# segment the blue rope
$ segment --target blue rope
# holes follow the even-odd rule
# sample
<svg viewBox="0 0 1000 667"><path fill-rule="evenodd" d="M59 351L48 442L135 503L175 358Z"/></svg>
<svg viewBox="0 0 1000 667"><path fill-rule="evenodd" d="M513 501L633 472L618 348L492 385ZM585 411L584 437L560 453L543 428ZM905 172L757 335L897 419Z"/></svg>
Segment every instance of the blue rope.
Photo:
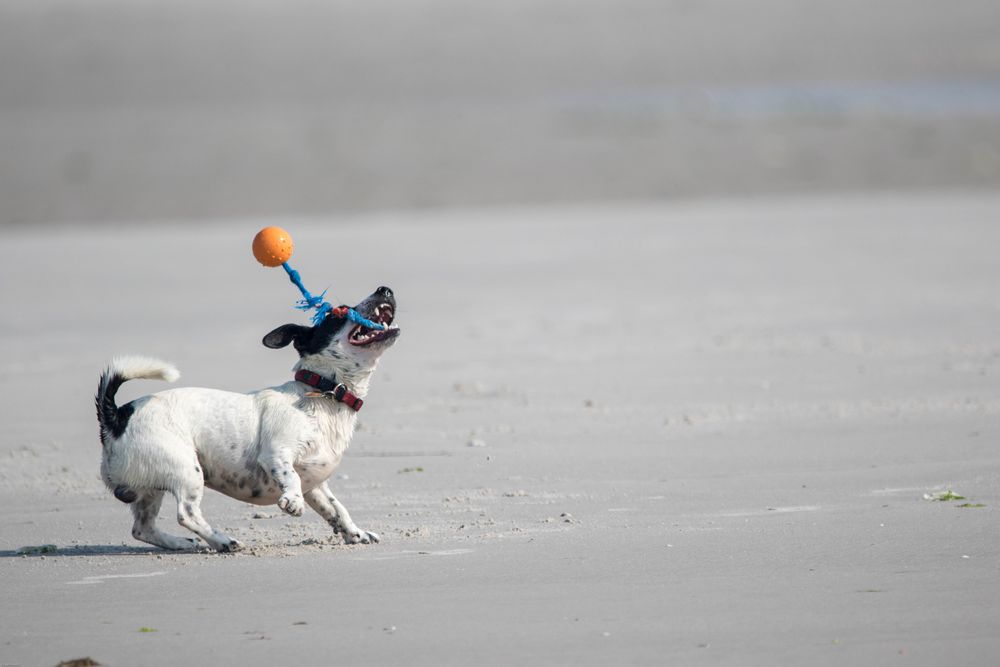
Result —
<svg viewBox="0 0 1000 667"><path fill-rule="evenodd" d="M365 318L352 308L350 308L347 314L349 319L354 322L370 329L388 329L386 325L380 323L376 323Z"/></svg>
<svg viewBox="0 0 1000 667"><path fill-rule="evenodd" d="M281 265L288 274L291 282L299 289L303 296L301 300L297 301L295 307L300 310L307 311L314 308L318 311L312 318L314 326L319 326L333 307L324 298L327 290L317 296L312 295L303 284L299 273L286 262ZM387 329L386 325L374 322L363 317L352 308L349 308L347 314L348 319L367 328L380 330Z"/></svg>

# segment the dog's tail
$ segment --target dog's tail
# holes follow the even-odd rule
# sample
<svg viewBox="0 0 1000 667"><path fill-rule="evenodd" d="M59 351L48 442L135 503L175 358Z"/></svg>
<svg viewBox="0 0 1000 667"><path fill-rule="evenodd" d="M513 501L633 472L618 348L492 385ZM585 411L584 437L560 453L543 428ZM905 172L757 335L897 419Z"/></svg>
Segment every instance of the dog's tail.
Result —
<svg viewBox="0 0 1000 667"><path fill-rule="evenodd" d="M179 378L179 371L171 364L152 358L135 356L114 358L102 374L100 378L95 400L98 421L100 426L100 437L103 445L109 436L117 438L123 433L133 410L132 405L118 407L115 402L115 395L120 386L126 381L134 379L155 379L172 382Z"/></svg>

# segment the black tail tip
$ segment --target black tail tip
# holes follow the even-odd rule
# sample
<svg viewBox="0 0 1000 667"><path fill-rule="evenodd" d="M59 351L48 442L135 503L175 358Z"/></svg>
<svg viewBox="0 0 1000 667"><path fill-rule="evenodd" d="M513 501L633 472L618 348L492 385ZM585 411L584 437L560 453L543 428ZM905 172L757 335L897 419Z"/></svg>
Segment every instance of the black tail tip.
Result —
<svg viewBox="0 0 1000 667"><path fill-rule="evenodd" d="M127 504L135 502L138 496L136 492L123 485L118 485L113 492L114 496L120 501Z"/></svg>

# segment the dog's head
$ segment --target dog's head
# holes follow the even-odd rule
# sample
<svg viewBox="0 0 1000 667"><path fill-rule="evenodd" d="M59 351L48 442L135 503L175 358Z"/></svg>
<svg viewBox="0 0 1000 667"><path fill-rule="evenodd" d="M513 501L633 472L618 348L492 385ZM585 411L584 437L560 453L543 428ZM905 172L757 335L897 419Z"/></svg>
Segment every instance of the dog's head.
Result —
<svg viewBox="0 0 1000 667"><path fill-rule="evenodd" d="M273 330L263 338L263 345L273 349L283 348L291 343L299 353L301 366L308 360L316 372L331 371L339 376L350 376L369 373L374 369L381 354L393 344L400 333L399 328L394 326L384 330L374 330L354 323L345 317L335 316L331 310L319 325L311 327L294 324L286 324ZM391 289L382 286L353 308L366 319L389 326L393 323L396 307L396 301Z"/></svg>

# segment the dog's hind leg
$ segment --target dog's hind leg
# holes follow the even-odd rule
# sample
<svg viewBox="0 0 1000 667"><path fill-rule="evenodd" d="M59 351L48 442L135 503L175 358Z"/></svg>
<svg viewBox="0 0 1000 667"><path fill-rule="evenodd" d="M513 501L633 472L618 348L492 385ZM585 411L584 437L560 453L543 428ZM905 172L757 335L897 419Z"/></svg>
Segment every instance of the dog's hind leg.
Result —
<svg viewBox="0 0 1000 667"><path fill-rule="evenodd" d="M133 537L141 541L170 550L182 550L196 548L199 543L196 539L184 538L165 533L157 528L155 524L160 508L164 492L157 490L148 490L138 493L136 499L131 506L134 517L134 524L132 530Z"/></svg>
<svg viewBox="0 0 1000 667"><path fill-rule="evenodd" d="M306 502L332 526L335 532L342 535L346 543L351 544L363 543L364 544L377 543L381 540L376 533L361 530L353 523L347 510L335 497L326 482L304 494Z"/></svg>
<svg viewBox="0 0 1000 667"><path fill-rule="evenodd" d="M201 512L200 507L204 487L200 484L193 485L173 491L178 503L177 517L179 524L193 532L207 542L209 546L221 552L229 552L238 550L244 547L241 543L225 534L212 528L204 518Z"/></svg>

